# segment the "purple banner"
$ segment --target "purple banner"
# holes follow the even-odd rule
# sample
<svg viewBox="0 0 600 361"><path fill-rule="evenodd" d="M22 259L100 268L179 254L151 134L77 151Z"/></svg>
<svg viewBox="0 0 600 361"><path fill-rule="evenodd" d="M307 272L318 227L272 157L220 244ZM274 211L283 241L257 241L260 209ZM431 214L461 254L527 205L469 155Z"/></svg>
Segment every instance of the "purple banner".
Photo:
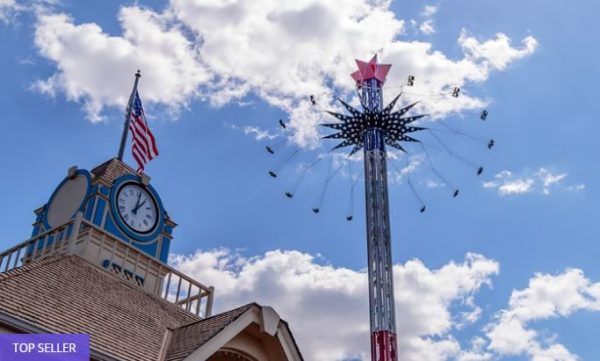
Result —
<svg viewBox="0 0 600 361"><path fill-rule="evenodd" d="M89 335L77 334L0 334L0 361L90 361L90 340Z"/></svg>

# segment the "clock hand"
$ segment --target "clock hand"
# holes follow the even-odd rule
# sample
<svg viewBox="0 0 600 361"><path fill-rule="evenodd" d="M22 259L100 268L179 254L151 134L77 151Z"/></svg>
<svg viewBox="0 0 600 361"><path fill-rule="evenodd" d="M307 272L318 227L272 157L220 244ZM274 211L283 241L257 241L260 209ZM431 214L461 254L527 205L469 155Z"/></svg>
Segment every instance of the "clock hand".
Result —
<svg viewBox="0 0 600 361"><path fill-rule="evenodd" d="M132 213L136 215L137 214L137 210L139 209L141 205L139 203L139 198L136 202L136 204L132 210Z"/></svg>
<svg viewBox="0 0 600 361"><path fill-rule="evenodd" d="M136 201L136 205L132 211L133 214L137 215L137 211L146 203L147 199L144 199L144 201L140 203L139 202L139 198L137 203Z"/></svg>
<svg viewBox="0 0 600 361"><path fill-rule="evenodd" d="M139 208L141 206L139 205L141 197L141 194L143 193L139 192L138 195L136 203L136 213Z"/></svg>
<svg viewBox="0 0 600 361"><path fill-rule="evenodd" d="M140 205L139 203L138 209L144 205L146 203L147 199L145 199Z"/></svg>

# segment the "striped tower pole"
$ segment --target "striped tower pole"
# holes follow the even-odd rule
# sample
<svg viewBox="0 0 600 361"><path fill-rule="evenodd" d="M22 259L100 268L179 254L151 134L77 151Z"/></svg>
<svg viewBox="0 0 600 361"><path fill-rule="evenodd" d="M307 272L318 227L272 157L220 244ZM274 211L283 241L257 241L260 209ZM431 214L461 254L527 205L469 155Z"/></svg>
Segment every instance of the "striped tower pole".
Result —
<svg viewBox="0 0 600 361"><path fill-rule="evenodd" d="M393 281L393 268L391 253L391 237L389 216L385 132L374 122L363 132L364 152L364 165L366 208L368 260L368 275L372 361L397 361L397 349ZM359 82L361 100L366 113L382 112L383 102L382 90L383 80L373 77Z"/></svg>

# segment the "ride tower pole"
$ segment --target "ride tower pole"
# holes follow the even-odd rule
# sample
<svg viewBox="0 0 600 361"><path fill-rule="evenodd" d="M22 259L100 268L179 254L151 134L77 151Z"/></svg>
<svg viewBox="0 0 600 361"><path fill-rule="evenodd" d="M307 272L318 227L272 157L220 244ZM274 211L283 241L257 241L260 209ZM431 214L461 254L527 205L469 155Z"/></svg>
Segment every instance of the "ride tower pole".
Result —
<svg viewBox="0 0 600 361"><path fill-rule="evenodd" d="M377 126L378 122L370 121L363 134L364 150L364 165L367 235L369 300L370 308L371 348L372 361L397 361L397 348L393 280L393 267L391 253L391 236L389 214L387 172L387 161L385 143L385 130ZM382 81L374 77L360 83L360 91L361 101L367 115L379 113L383 110Z"/></svg>
<svg viewBox="0 0 600 361"><path fill-rule="evenodd" d="M352 146L349 157L364 148L364 166L368 263L368 276L372 361L398 361L396 335L392 256L387 174L387 158L386 145L402 152L406 152L402 143L420 143L431 166L432 170L445 184L449 185L433 166L422 143L412 135L424 130L433 131L417 123L427 114L410 115L409 113L419 102L407 104L397 110L393 110L402 93L398 94L387 106L383 106L382 88L391 67L391 64L379 64L376 55L368 62L356 60L358 70L350 74L356 83L363 111L358 110L342 100L337 98L347 113L327 112L338 120L338 122L320 124L338 132L326 135L322 138L342 141L331 150ZM440 143L446 150L469 166L475 165L452 152L438 139ZM458 98L460 88L455 87L451 95ZM408 77L408 87L414 84L414 75ZM483 166L476 167L476 175L483 173ZM488 114L485 109L480 116L481 120L485 120ZM486 146L490 149L494 146L494 140L490 139ZM452 196L457 197L459 191L455 189ZM413 193L420 199L408 180ZM455 130L456 134L465 136L466 134ZM425 212L425 207L423 203L420 213Z"/></svg>
<svg viewBox="0 0 600 361"><path fill-rule="evenodd" d="M351 115L326 111L341 122L320 124L339 132L324 136L324 138L342 140L333 150L353 145L350 156L364 147L364 162L368 263L368 275L372 361L397 361L397 349L393 281L393 267L391 253L391 237L388 200L387 161L386 145L405 152L400 142L419 142L410 134L426 129L412 124L426 115L407 115L417 103L406 105L397 111L393 110L402 93L398 94L384 109L382 88L391 65L378 63L376 55L368 62L356 60L358 70L351 74L356 83L363 110L359 111L340 99L337 99Z"/></svg>

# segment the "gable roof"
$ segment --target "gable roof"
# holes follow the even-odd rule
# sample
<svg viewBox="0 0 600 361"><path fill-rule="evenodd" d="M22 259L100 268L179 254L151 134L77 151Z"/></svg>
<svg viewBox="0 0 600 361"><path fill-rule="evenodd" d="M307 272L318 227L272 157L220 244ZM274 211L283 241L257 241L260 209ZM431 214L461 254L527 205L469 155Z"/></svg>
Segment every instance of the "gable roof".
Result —
<svg viewBox="0 0 600 361"><path fill-rule="evenodd" d="M223 330L227 326L233 322L239 317L256 304L251 303L229 311L181 327L174 330L166 354L165 361L178 361L184 359L195 350L203 345L213 337Z"/></svg>
<svg viewBox="0 0 600 361"><path fill-rule="evenodd" d="M76 256L60 255L31 263L0 275L0 311L48 330L59 333L87 333L91 335L91 348L121 360L157 360L163 340L167 328L175 328L198 321L198 317L178 307L128 284L124 281Z"/></svg>
<svg viewBox="0 0 600 361"><path fill-rule="evenodd" d="M255 303L251 303L230 311L174 329L170 337L169 345L165 353L164 361L204 361L219 351L234 352L247 352L251 354L258 351L251 346L247 349L244 345L247 341L243 341L240 345L237 336L243 335L253 337L260 344L259 348L266 347L263 351L267 353L269 359L274 360L302 361L303 358L288 325L277 313L273 308Z"/></svg>

